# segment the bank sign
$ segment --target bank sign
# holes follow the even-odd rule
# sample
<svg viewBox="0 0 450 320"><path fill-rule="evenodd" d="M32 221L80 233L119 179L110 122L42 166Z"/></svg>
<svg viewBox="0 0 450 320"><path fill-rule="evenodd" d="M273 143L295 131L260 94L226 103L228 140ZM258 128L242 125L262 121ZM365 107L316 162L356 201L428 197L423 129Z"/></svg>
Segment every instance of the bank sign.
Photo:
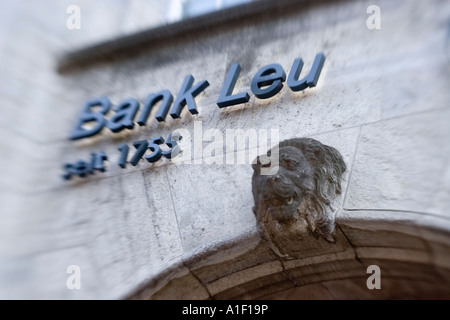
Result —
<svg viewBox="0 0 450 320"><path fill-rule="evenodd" d="M191 114L198 114L195 98L210 85L206 79L195 84L193 75L187 75L175 99L169 89L149 94L144 102L138 118L135 119L140 108L140 102L134 98L124 99L114 109L114 114L107 120L106 115L112 108L110 100L104 96L99 97L86 101L70 135L70 140L77 140L94 136L100 133L104 127L115 133L125 129L132 130L136 122L139 126L145 126L153 107L159 103L159 107L155 116L156 120L160 122L164 121L169 113L173 119L179 118L185 105ZM307 75L299 79L300 74L303 68L303 60L299 58L295 59L286 80L286 74L281 65L276 63L265 66L256 72L251 81L251 92L259 99L267 99L272 97L282 90L284 83L293 91L301 91L307 88L316 86L325 60L324 53L317 53L311 68ZM134 166L143 158L150 162L156 162L163 156L170 159L177 155L179 151L177 141L182 137L171 134L166 140L159 136L149 140L137 141L133 143L136 151L129 163ZM242 67L237 63L233 63L229 69L217 101L218 108L224 108L248 102L250 98L248 91L233 93ZM89 161L80 160L74 163L66 163L64 167L65 173L62 178L69 179L73 176L85 177L94 172L94 170L105 171L103 162L109 158L101 151L96 153L92 153ZM128 145L124 144L118 148L121 153L118 164L125 169L129 149ZM158 147L162 144L166 144L171 150L163 151ZM149 148L151 154L144 155Z"/></svg>

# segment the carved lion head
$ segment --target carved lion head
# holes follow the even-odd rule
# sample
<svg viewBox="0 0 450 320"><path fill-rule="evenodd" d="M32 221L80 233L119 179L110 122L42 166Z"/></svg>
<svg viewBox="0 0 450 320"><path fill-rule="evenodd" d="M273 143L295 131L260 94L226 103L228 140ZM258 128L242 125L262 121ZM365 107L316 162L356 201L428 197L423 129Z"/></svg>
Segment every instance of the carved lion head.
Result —
<svg viewBox="0 0 450 320"><path fill-rule="evenodd" d="M304 233L308 230L314 234L318 234L328 241L333 241L334 223L334 213L331 207L332 202L341 192L341 179L346 167L341 155L335 148L323 144L316 140L308 138L297 138L284 141L270 151L273 160L274 154L278 153L278 163L273 163L262 164L258 157L253 166L252 188L255 205L253 209L257 219L260 230L274 232L282 226L294 226ZM269 173L264 175L260 170L265 167L270 167Z"/></svg>

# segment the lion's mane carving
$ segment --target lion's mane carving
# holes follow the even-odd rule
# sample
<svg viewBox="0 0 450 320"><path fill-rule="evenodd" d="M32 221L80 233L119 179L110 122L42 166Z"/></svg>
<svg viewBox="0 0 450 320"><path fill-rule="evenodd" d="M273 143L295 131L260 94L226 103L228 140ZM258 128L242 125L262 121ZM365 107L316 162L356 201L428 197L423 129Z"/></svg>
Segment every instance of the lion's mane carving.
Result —
<svg viewBox="0 0 450 320"><path fill-rule="evenodd" d="M252 189L255 203L253 210L257 218L259 230L266 239L273 240L288 236L298 238L303 238L312 235L316 238L320 236L330 242L334 242L333 234L334 230L334 210L331 203L341 192L341 179L346 167L341 154L334 148L323 144L316 140L309 138L296 138L284 141L270 151L273 155L278 150L278 166L272 162L266 165L262 165L258 157L253 165ZM275 174L261 174L263 167L267 167Z"/></svg>

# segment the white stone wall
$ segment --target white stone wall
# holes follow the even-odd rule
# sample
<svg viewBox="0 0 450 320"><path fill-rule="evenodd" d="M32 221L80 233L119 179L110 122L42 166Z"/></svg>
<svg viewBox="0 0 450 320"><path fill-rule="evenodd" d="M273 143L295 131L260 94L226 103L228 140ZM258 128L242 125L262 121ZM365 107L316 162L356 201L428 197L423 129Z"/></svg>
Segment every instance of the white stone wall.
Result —
<svg viewBox="0 0 450 320"><path fill-rule="evenodd" d="M342 199L336 219L351 247L345 254L367 261L389 255L402 258L399 252L448 270L450 215L450 160L449 29L449 1L378 1L381 11L381 30L370 30L366 27L367 7L372 2L360 1L338 2L284 15L264 16L241 25L187 36L185 40L154 48L135 56L112 63L105 62L61 74L56 73L56 60L64 53L81 46L149 27L152 23L131 23L141 10L138 2L128 7L124 2L82 2L82 30L66 30L65 25L67 2L16 2L1 10L0 65L2 112L0 119L1 172L0 249L0 298L123 298L150 282L148 298L173 278L183 276L192 298L208 298L241 283L244 277L213 279L189 260L227 245L234 247L213 262L230 260L256 248L251 183L252 168L249 164L205 164L205 159L193 151L193 160L201 164L175 164L165 160L153 165L142 162L137 166L121 169L110 162L106 173L68 182L60 179L62 163L88 157L91 151L103 150L113 162L118 156L117 145L160 135L164 137L176 129L187 129L194 135L194 121L201 121L203 130L218 129L225 137L226 129L278 129L281 139L308 136L334 147L341 152L347 165ZM193 116L184 110L181 119L158 122L151 115L147 126L117 135L104 128L101 136L76 142L67 140L82 105L89 98L104 95L115 105L125 98L134 97L142 103L149 93L168 88L175 97L186 74L192 74L197 81L208 80L211 85L196 99L200 114ZM279 62L288 73L294 58L302 57L308 71L317 52L325 52L326 61L317 87L295 94L285 85L281 92L267 101L252 98L245 104L219 110L216 104L228 67L235 61L243 67L237 89L250 91L250 79L262 66ZM239 271L254 279L299 266L283 264L272 257L265 259L266 264L243 267ZM66 268L71 264L81 266L82 290L68 290ZM407 242L412 252L402 250L400 238L381 236L380 230L415 235ZM372 221L378 233L369 234L366 221ZM414 227L401 230L399 221ZM429 232L428 227L443 231L438 233ZM159 297L172 296L168 291ZM414 245L414 240L427 245Z"/></svg>

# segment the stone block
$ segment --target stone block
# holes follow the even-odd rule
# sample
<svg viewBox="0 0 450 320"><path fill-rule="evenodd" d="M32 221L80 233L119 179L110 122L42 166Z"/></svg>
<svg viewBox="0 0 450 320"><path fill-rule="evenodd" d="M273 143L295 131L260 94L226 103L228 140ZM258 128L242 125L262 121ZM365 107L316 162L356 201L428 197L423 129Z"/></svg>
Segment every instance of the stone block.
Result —
<svg viewBox="0 0 450 320"><path fill-rule="evenodd" d="M244 284L266 276L284 271L280 261L276 260L270 262L264 263L260 265L242 270L226 276L207 284L207 286L212 295L214 296L229 289L237 287Z"/></svg>
<svg viewBox="0 0 450 320"><path fill-rule="evenodd" d="M184 263L189 266L192 271L202 282L207 284L239 272L259 266L272 261L278 261L277 257L269 248L266 243L260 240L259 234L253 233L252 238L238 238L230 244L216 247L210 252L204 252L198 257L194 256ZM207 254L209 254L205 257L201 257Z"/></svg>
<svg viewBox="0 0 450 320"><path fill-rule="evenodd" d="M302 286L313 283L326 281L330 280L346 278L360 276L364 275L366 270L363 267L360 262L355 259L351 258L350 259L346 259L322 262L295 267L286 270L297 286Z"/></svg>
<svg viewBox="0 0 450 320"><path fill-rule="evenodd" d="M403 257L397 260L388 253L384 256L380 256L380 258L373 257L361 257L360 260L364 267L363 268L364 274L366 271L368 266L375 265L380 268L381 281L385 278L403 279L407 279L410 281L420 281L429 282L431 285L437 283L442 283L442 277L437 273L432 265L427 263L413 261L414 257L412 257L410 261L405 260L401 260ZM423 254L418 253L417 260L422 259ZM366 273L365 277L367 278L370 275Z"/></svg>
<svg viewBox="0 0 450 320"><path fill-rule="evenodd" d="M186 251L192 250L200 246L206 246L210 243L225 238L231 239L256 228L255 218L252 211L253 201L251 193L251 167L247 165L213 164L209 165L185 164L180 164L167 171L169 185L171 189L172 198L179 225L183 246Z"/></svg>
<svg viewBox="0 0 450 320"><path fill-rule="evenodd" d="M22 232L21 240L17 245L16 250L23 255L34 255L49 251L55 264L78 264L72 260L65 259L67 248L80 247L87 251L88 262L96 266L95 275L103 280L103 292L108 292L109 298L120 298L181 260L183 252L179 236L178 226L171 201L167 202L166 195L170 195L165 172L152 171L151 178L140 172L87 182L81 185L67 186L57 192L45 193L30 197L28 205L41 214L25 222L25 216L17 232ZM46 278L49 269L42 268L35 270L36 277ZM40 288L30 288L30 293L38 293ZM162 191L159 193L148 192L154 188ZM48 221L52 221L50 227ZM89 294L88 288L85 293Z"/></svg>
<svg viewBox="0 0 450 320"><path fill-rule="evenodd" d="M185 299L192 300L205 300L209 298L209 294L197 278L192 275L192 273L189 273L184 276L173 280L160 290L154 294L151 298L153 300L181 300Z"/></svg>
<svg viewBox="0 0 450 320"><path fill-rule="evenodd" d="M220 292L213 296L214 299L253 299L252 292L255 291L258 296L257 291L269 286L273 286L270 290L278 291L294 287L293 283L287 276L284 272L278 272L278 273L266 275L230 288L230 289ZM261 295L267 294L267 292L261 292Z"/></svg>
<svg viewBox="0 0 450 320"><path fill-rule="evenodd" d="M328 300L334 300L335 298L329 291L322 283L315 283L306 285L299 287L289 288L285 290L278 292L270 293L267 295L261 297L261 299L266 300Z"/></svg>
<svg viewBox="0 0 450 320"><path fill-rule="evenodd" d="M364 126L361 133L345 204L346 209L379 209L424 212L448 216L447 208L450 203L450 196L443 193L448 183L445 173L449 165L447 159L450 152L450 146L447 142L450 131L448 124L450 117L450 110L441 110L382 121Z"/></svg>
<svg viewBox="0 0 450 320"><path fill-rule="evenodd" d="M395 247L400 248L422 250L426 251L427 247L426 241L424 241L419 231L420 227L417 225L417 221L421 216L415 213L404 212L400 215L390 211L371 211L367 210L355 211L346 211L344 210L339 212L337 219L337 223L342 231L353 246L374 247Z"/></svg>

